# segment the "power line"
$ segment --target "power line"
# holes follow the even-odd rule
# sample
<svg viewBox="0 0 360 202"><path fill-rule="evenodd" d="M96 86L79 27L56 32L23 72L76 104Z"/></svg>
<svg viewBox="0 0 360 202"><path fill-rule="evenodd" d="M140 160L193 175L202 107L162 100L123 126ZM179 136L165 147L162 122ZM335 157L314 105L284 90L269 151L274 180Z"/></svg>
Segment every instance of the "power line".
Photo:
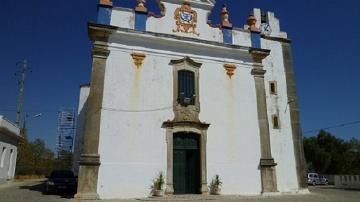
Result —
<svg viewBox="0 0 360 202"><path fill-rule="evenodd" d="M158 108L148 109L140 109L136 110L130 109L119 109L106 107L100 108L103 110L109 111L122 112L134 112L132 113L148 112L161 111L168 110L173 108L173 106L169 106L167 107ZM43 113L54 112L58 112L61 110L44 110L38 109L40 110L26 110L23 112L32 113ZM12 112L17 110L15 109L0 109L0 111L7 112Z"/></svg>
<svg viewBox="0 0 360 202"><path fill-rule="evenodd" d="M173 108L173 106L171 106L167 107L160 108L148 109L136 110L122 109L106 108L108 107L101 108L104 110L109 111L124 112L140 113L143 112L150 112L161 111L168 110Z"/></svg>
<svg viewBox="0 0 360 202"><path fill-rule="evenodd" d="M46 113L55 112L59 112L59 110L43 110L39 109L41 110L24 110L21 112L32 113ZM0 111L5 112L13 112L18 110L15 109L0 109Z"/></svg>
<svg viewBox="0 0 360 202"><path fill-rule="evenodd" d="M347 122L335 125L325 127L316 129L309 130L304 132L304 134L315 132L319 131L320 130L325 130L337 128L345 127L347 126L360 124L360 120L356 120L358 121Z"/></svg>

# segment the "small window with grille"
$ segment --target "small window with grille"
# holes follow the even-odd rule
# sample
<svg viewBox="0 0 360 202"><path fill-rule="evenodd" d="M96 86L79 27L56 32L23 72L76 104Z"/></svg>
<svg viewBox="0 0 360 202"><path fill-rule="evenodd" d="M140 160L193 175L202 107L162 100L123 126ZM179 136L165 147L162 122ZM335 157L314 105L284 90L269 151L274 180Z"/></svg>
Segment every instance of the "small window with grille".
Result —
<svg viewBox="0 0 360 202"><path fill-rule="evenodd" d="M179 71L178 72L178 102L182 105L194 105L195 103L196 94L195 91L195 79L194 72L186 70L181 70Z"/></svg>
<svg viewBox="0 0 360 202"><path fill-rule="evenodd" d="M276 129L280 129L280 121L278 115L273 115L272 118L273 128Z"/></svg>
<svg viewBox="0 0 360 202"><path fill-rule="evenodd" d="M270 86L270 94L275 95L277 94L277 85L276 81L271 81L269 82Z"/></svg>

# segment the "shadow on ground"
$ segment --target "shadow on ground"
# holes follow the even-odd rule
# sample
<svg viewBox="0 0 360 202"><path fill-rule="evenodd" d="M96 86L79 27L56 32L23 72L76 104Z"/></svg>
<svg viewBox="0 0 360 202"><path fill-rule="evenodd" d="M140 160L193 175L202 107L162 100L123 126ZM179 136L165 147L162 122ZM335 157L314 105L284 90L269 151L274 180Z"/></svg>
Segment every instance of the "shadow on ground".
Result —
<svg viewBox="0 0 360 202"><path fill-rule="evenodd" d="M46 193L44 192L45 188L45 185L46 181L42 181L37 184L33 185L21 186L18 188L23 189L27 189L33 191L39 192L43 195L56 195L61 197L62 198L70 199L74 198L75 191L73 190L62 190L52 193Z"/></svg>

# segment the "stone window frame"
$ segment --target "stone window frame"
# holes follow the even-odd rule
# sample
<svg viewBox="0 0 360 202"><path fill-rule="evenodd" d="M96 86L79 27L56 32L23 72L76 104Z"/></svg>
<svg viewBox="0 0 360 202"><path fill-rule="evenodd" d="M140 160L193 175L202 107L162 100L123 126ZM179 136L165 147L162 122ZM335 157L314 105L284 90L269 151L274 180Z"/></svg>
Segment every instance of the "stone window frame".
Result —
<svg viewBox="0 0 360 202"><path fill-rule="evenodd" d="M195 101L193 105L189 105L188 107L192 108L192 110L199 112L200 110L200 99L199 94L200 96L199 89L199 74L200 68L202 64L194 61L189 57L185 57L185 58L178 60L171 60L170 64L168 64L173 66L173 105L174 107L179 106L181 106L177 99L178 95L178 72L182 70L185 70L190 71L194 73Z"/></svg>
<svg viewBox="0 0 360 202"><path fill-rule="evenodd" d="M280 125L281 127L280 121L280 117L276 114L274 114L270 117L272 117L272 123L273 129L280 129L281 128Z"/></svg>
<svg viewBox="0 0 360 202"><path fill-rule="evenodd" d="M277 87L278 89L277 82L278 81L269 81L269 89L270 95L277 95L278 94L278 90Z"/></svg>

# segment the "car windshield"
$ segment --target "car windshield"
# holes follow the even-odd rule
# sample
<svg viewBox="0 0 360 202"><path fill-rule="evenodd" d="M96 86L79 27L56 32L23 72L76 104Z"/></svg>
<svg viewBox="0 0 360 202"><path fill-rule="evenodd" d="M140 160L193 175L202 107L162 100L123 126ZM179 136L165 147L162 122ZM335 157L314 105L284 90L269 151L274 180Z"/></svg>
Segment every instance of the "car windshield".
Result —
<svg viewBox="0 0 360 202"><path fill-rule="evenodd" d="M51 174L50 178L74 178L74 175L72 171L53 171Z"/></svg>

